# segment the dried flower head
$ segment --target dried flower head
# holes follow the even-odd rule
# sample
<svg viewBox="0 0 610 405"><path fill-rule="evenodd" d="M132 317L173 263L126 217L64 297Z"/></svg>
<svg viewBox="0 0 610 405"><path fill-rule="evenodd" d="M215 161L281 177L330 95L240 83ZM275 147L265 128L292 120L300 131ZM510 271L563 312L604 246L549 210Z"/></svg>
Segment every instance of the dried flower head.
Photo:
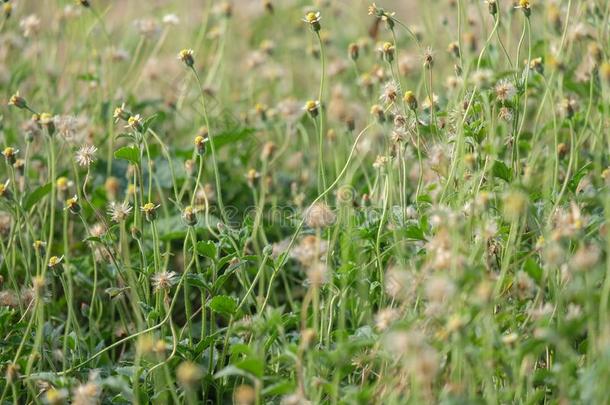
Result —
<svg viewBox="0 0 610 405"><path fill-rule="evenodd" d="M318 202L308 208L305 213L305 222L309 227L314 228L324 228L331 225L335 222L336 217L333 211L324 203Z"/></svg>
<svg viewBox="0 0 610 405"><path fill-rule="evenodd" d="M119 203L113 200L108 206L108 213L113 221L118 223L126 220L132 209L129 203L126 201Z"/></svg>
<svg viewBox="0 0 610 405"><path fill-rule="evenodd" d="M167 290L177 283L179 278L177 273L172 271L168 272L166 271L154 274L151 278L152 285L155 291L160 291Z"/></svg>
<svg viewBox="0 0 610 405"><path fill-rule="evenodd" d="M85 167L89 167L96 159L96 153L98 149L92 145L84 145L79 148L76 154L75 160L80 166Z"/></svg>

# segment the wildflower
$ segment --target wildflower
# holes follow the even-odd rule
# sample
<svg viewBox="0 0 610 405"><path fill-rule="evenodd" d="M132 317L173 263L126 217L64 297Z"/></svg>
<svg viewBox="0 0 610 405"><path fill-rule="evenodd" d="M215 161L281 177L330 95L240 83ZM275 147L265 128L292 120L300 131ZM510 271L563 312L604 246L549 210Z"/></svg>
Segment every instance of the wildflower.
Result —
<svg viewBox="0 0 610 405"><path fill-rule="evenodd" d="M3 11L6 19L10 18L12 14L13 8L12 3L8 2L7 2L3 4Z"/></svg>
<svg viewBox="0 0 610 405"><path fill-rule="evenodd" d="M179 54L178 59L182 61L185 65L191 68L194 66L194 51L191 49L184 49L179 52Z"/></svg>
<svg viewBox="0 0 610 405"><path fill-rule="evenodd" d="M62 256L59 257L55 256L51 256L49 259L48 263L48 267L51 269L56 269L60 267L64 257Z"/></svg>
<svg viewBox="0 0 610 405"><path fill-rule="evenodd" d="M96 382L90 381L77 387L73 390L72 403L74 405L84 405L95 404L99 402L99 398L101 394L101 387Z"/></svg>
<svg viewBox="0 0 610 405"><path fill-rule="evenodd" d="M27 101L21 96L20 95L19 91L18 91L10 97L8 104L10 106L14 106L20 109L24 109L28 108ZM9 4L11 3L6 3Z"/></svg>
<svg viewBox="0 0 610 405"><path fill-rule="evenodd" d="M398 97L399 91L399 86L394 82L392 81L385 84L380 99L382 101L385 103L390 104L394 103Z"/></svg>
<svg viewBox="0 0 610 405"><path fill-rule="evenodd" d="M531 59L529 67L536 72L542 75L544 74L544 68L543 61L541 57Z"/></svg>
<svg viewBox="0 0 610 405"><path fill-rule="evenodd" d="M403 100L412 111L416 111L418 107L418 103L417 99L412 91L406 91L403 97Z"/></svg>
<svg viewBox="0 0 610 405"><path fill-rule="evenodd" d="M95 155L97 151L96 147L92 145L84 145L76 152L76 162L81 166L85 167L89 167L96 159Z"/></svg>
<svg viewBox="0 0 610 405"><path fill-rule="evenodd" d="M527 17L528 19L531 14L531 8L530 1L528 0L519 0L519 2L518 6L514 7L517 9L521 9L526 17Z"/></svg>
<svg viewBox="0 0 610 405"><path fill-rule="evenodd" d="M178 282L178 274L172 271L173 272L162 271L164 272L157 273L151 277L152 284L155 290L156 291L160 291L169 289Z"/></svg>
<svg viewBox="0 0 610 405"><path fill-rule="evenodd" d="M377 118L378 122L381 123L385 122L386 118L385 111L382 106L381 106L377 104L373 104L375 105L371 106L370 113Z"/></svg>
<svg viewBox="0 0 610 405"><path fill-rule="evenodd" d="M32 245L35 250L40 256L44 256L46 252L46 243L40 240L36 240Z"/></svg>
<svg viewBox="0 0 610 405"><path fill-rule="evenodd" d="M388 160L387 156L383 155L378 155L376 158L374 163L373 164L373 168L377 169L375 170L380 170L384 168L388 163L389 160Z"/></svg>
<svg viewBox="0 0 610 405"><path fill-rule="evenodd" d="M250 169L247 174L246 176L248 184L250 187L254 187L254 186L256 182L260 177L260 173L254 169Z"/></svg>
<svg viewBox="0 0 610 405"><path fill-rule="evenodd" d="M497 4L497 0L486 0L485 2L488 6L489 13L493 16L494 16L497 14L498 10Z"/></svg>
<svg viewBox="0 0 610 405"><path fill-rule="evenodd" d="M356 43L350 43L348 47L348 54L351 60L352 59L353 61L357 61L359 57L359 53L360 49L359 45Z"/></svg>
<svg viewBox="0 0 610 405"><path fill-rule="evenodd" d="M268 106L262 103L256 103L254 109L257 115L259 115L259 116L262 121L266 121L267 119L268 110Z"/></svg>
<svg viewBox="0 0 610 405"><path fill-rule="evenodd" d="M382 55L383 59L390 63L394 60L395 48L393 44L389 42L384 42L379 49Z"/></svg>
<svg viewBox="0 0 610 405"><path fill-rule="evenodd" d="M567 97L562 100L562 101L560 105L560 108L562 112L565 116L566 118L571 119L579 108L578 103L576 99L572 97Z"/></svg>
<svg viewBox="0 0 610 405"><path fill-rule="evenodd" d="M185 207L182 213L182 218L188 227L189 226L195 226L197 222L197 218L195 210L192 206L188 206L186 207Z"/></svg>
<svg viewBox="0 0 610 405"><path fill-rule="evenodd" d="M380 310L375 316L375 325L377 329L382 332L386 330L390 327L392 323L398 319L399 315L398 310L394 308L386 308Z"/></svg>
<svg viewBox="0 0 610 405"><path fill-rule="evenodd" d="M206 150L206 139L203 135L198 135L197 137L196 135L194 142L197 154L200 155L204 155Z"/></svg>
<svg viewBox="0 0 610 405"><path fill-rule="evenodd" d="M388 13L383 9L379 7L373 2L368 8L368 15L374 16L379 19L385 22L390 30L392 30L394 26L394 20L393 18L395 14L394 12Z"/></svg>
<svg viewBox="0 0 610 405"><path fill-rule="evenodd" d="M261 161L265 161L271 158L274 154L277 148L277 147L274 142L268 141L263 146L261 153Z"/></svg>
<svg viewBox="0 0 610 405"><path fill-rule="evenodd" d="M108 205L108 213L113 221L118 223L126 220L128 216L132 209L132 208L127 201L120 203L113 201Z"/></svg>
<svg viewBox="0 0 610 405"><path fill-rule="evenodd" d="M525 211L527 207L528 202L527 195L520 191L511 191L504 197L503 202L503 212L505 217L509 220L518 220Z"/></svg>
<svg viewBox="0 0 610 405"><path fill-rule="evenodd" d="M307 101L304 107L304 110L308 112L311 116L313 118L317 117L319 113L320 103L319 101L315 100L311 100Z"/></svg>
<svg viewBox="0 0 610 405"><path fill-rule="evenodd" d="M151 202L147 202L144 206L141 207L141 211L145 213L144 214L146 218L149 222L151 222L155 220L157 216L157 210L160 206L160 204L155 205L155 204Z"/></svg>
<svg viewBox="0 0 610 405"><path fill-rule="evenodd" d="M513 119L513 113L511 109L507 107L501 107L499 110L498 117L502 120L506 122L511 122Z"/></svg>
<svg viewBox="0 0 610 405"><path fill-rule="evenodd" d="M125 103L122 103L121 106L115 108L113 116L115 118L115 122L117 122L120 120L127 121L131 117L131 113L125 108Z"/></svg>
<svg viewBox="0 0 610 405"><path fill-rule="evenodd" d="M35 36L40 30L41 21L39 17L33 14L22 19L19 24L23 32L23 37L29 38Z"/></svg>
<svg viewBox="0 0 610 405"><path fill-rule="evenodd" d="M448 49L447 49L449 53L451 53L454 57L459 58L460 56L460 50L459 46L457 42L453 42L449 44Z"/></svg>
<svg viewBox="0 0 610 405"><path fill-rule="evenodd" d="M40 114L38 121L41 126L46 129L49 136L53 135L55 131L55 120L53 116L49 113L45 112L45 113Z"/></svg>
<svg viewBox="0 0 610 405"><path fill-rule="evenodd" d="M66 210L67 209L72 213L76 215L80 212L81 208L78 202L78 197L79 196L75 195L74 196L65 201Z"/></svg>
<svg viewBox="0 0 610 405"><path fill-rule="evenodd" d="M45 393L44 398L44 402L50 405L57 405L64 404L68 396L67 390L63 389L49 388Z"/></svg>
<svg viewBox="0 0 610 405"><path fill-rule="evenodd" d="M0 183L0 197L2 198L11 199L12 195L11 191L10 190L8 187L10 180L6 180L4 183Z"/></svg>
<svg viewBox="0 0 610 405"><path fill-rule="evenodd" d="M181 363L178 367L176 371L176 376L178 381L183 387L187 388L191 388L198 384L203 376L203 372L200 366L190 361L186 361Z"/></svg>
<svg viewBox="0 0 610 405"><path fill-rule="evenodd" d="M328 267L325 263L317 262L308 267L307 272L306 271L308 285L318 288L325 284L329 281L329 277L330 273Z"/></svg>
<svg viewBox="0 0 610 405"><path fill-rule="evenodd" d="M164 24L173 26L177 26L180 22L180 20L178 16L174 14L167 14L163 16L162 21Z"/></svg>
<svg viewBox="0 0 610 405"><path fill-rule="evenodd" d="M426 69L430 69L433 67L434 61L433 53L432 48L429 47L428 46L424 52L424 57L423 55L424 60L424 64L423 64Z"/></svg>
<svg viewBox="0 0 610 405"><path fill-rule="evenodd" d="M7 147L2 151L2 155L6 158L7 163L11 165L15 163L16 159L16 155L19 151L19 150L12 147Z"/></svg>
<svg viewBox="0 0 610 405"><path fill-rule="evenodd" d="M256 399L256 392L252 386L248 385L239 385L235 390L233 394L234 400L235 405L251 405L255 403Z"/></svg>
<svg viewBox="0 0 610 405"><path fill-rule="evenodd" d="M495 89L496 97L498 101L503 102L509 101L515 96L517 92L515 87L510 80L506 79L501 81L496 85Z"/></svg>
<svg viewBox="0 0 610 405"><path fill-rule="evenodd" d="M336 216L328 206L324 203L315 203L306 210L305 215L305 222L309 227L314 228L324 228L331 225L335 222Z"/></svg>
<svg viewBox="0 0 610 405"><path fill-rule="evenodd" d="M302 20L307 23L310 24L311 27L314 32L319 32L321 28L320 22L321 18L321 15L319 11L313 12L315 11L310 11L312 12L308 12Z"/></svg>
<svg viewBox="0 0 610 405"><path fill-rule="evenodd" d="M143 120L139 113L135 115L128 118L126 128L130 128L140 133L143 129Z"/></svg>

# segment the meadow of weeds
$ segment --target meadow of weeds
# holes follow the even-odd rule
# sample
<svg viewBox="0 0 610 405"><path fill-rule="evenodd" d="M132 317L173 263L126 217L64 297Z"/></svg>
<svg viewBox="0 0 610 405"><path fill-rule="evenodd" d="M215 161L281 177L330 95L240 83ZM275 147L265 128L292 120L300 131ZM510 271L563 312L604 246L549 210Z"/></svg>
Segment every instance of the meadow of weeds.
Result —
<svg viewBox="0 0 610 405"><path fill-rule="evenodd" d="M365 2L360 0L250 0L226 2L207 0L3 0L0 21L0 147L0 368L0 404L186 403L233 404L610 404L610 175L610 0L450 0Z"/></svg>

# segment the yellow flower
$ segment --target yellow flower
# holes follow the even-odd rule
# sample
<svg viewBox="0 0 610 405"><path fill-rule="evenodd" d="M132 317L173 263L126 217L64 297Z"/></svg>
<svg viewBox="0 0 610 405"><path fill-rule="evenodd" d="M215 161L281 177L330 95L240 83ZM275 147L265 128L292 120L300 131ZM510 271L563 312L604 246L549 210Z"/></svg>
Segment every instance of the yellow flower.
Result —
<svg viewBox="0 0 610 405"><path fill-rule="evenodd" d="M179 52L178 60L179 59L189 67L192 67L194 64L194 51L191 49L184 49Z"/></svg>

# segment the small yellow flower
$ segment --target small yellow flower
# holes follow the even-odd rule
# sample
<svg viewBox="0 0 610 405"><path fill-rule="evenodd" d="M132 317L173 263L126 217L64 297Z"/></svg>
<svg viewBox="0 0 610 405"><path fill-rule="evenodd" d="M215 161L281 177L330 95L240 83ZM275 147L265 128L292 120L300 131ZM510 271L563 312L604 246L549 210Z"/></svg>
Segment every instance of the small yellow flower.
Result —
<svg viewBox="0 0 610 405"><path fill-rule="evenodd" d="M10 180L6 180L5 183L0 183L0 197L10 199L11 195L11 192L8 186L10 182Z"/></svg>
<svg viewBox="0 0 610 405"><path fill-rule="evenodd" d="M141 211L145 214L146 219L149 221L153 221L156 219L157 215L157 210L160 206L159 204L155 205L154 203L150 202L148 202L141 207Z"/></svg>
<svg viewBox="0 0 610 405"><path fill-rule="evenodd" d="M316 100L310 100L308 101L307 101L304 107L304 110L308 112L311 116L315 118L317 116L319 112L320 102Z"/></svg>
<svg viewBox="0 0 610 405"><path fill-rule="evenodd" d="M120 107L115 108L113 116L115 118L115 122L117 122L120 120L128 121L131 116L131 113L125 109L125 103L122 103Z"/></svg>
<svg viewBox="0 0 610 405"><path fill-rule="evenodd" d="M137 131L141 131L143 128L143 121L142 117L138 114L137 115L131 116L128 118L126 128L130 128Z"/></svg>
<svg viewBox="0 0 610 405"><path fill-rule="evenodd" d="M59 257L55 256L51 256L49 259L48 266L49 268L53 269L59 266L63 260L63 256Z"/></svg>
<svg viewBox="0 0 610 405"><path fill-rule="evenodd" d="M531 8L530 1L528 0L520 0L519 3L520 4L516 7L514 8L521 9L526 17L529 17L531 13Z"/></svg>
<svg viewBox="0 0 610 405"><path fill-rule="evenodd" d="M310 11L312 12L308 12L302 20L310 25L313 31L315 32L319 32L321 28L320 23L321 19L321 15L320 12L316 11Z"/></svg>
<svg viewBox="0 0 610 405"><path fill-rule="evenodd" d="M12 147L7 147L3 150L2 154L10 164L16 163L15 162L16 158L16 154L20 151L19 150Z"/></svg>
<svg viewBox="0 0 610 405"><path fill-rule="evenodd" d="M189 67L193 67L194 63L194 51L191 49L184 49L179 52L178 60L179 59L180 60L184 63Z"/></svg>
<svg viewBox="0 0 610 405"><path fill-rule="evenodd" d="M18 90L15 94L13 94L9 100L8 105L10 106L14 106L21 109L27 108L27 104L26 100L22 97L21 98L20 94ZM5 4L9 4L11 3L7 3Z"/></svg>
<svg viewBox="0 0 610 405"><path fill-rule="evenodd" d="M68 209L71 213L75 214L79 214L81 208L79 204L78 203L78 197L79 196L75 195L74 196L66 200L65 205L67 210Z"/></svg>

